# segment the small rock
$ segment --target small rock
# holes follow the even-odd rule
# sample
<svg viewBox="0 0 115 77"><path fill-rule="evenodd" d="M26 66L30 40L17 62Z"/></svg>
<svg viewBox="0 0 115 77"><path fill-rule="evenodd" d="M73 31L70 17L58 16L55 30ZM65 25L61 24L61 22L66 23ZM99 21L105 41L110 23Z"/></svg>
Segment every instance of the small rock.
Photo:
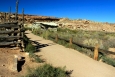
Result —
<svg viewBox="0 0 115 77"><path fill-rule="evenodd" d="M17 60L21 60L22 58L22 56L18 55L14 55L14 58L17 58Z"/></svg>
<svg viewBox="0 0 115 77"><path fill-rule="evenodd" d="M6 66L4 64L1 66Z"/></svg>
<svg viewBox="0 0 115 77"><path fill-rule="evenodd" d="M24 54L28 56L30 54L27 52Z"/></svg>

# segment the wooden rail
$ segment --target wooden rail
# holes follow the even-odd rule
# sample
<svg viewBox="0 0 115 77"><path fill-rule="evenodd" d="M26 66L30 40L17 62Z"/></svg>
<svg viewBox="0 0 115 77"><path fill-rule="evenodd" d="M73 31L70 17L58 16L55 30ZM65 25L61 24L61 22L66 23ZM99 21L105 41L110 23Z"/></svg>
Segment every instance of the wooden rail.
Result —
<svg viewBox="0 0 115 77"><path fill-rule="evenodd" d="M15 25L19 23L16 21L12 22L4 22L4 24L14 24Z"/></svg>
<svg viewBox="0 0 115 77"><path fill-rule="evenodd" d="M25 33L24 24L24 10L23 8L22 15L22 19L23 17L22 22L18 22L18 2L19 4L18 0L17 0L16 5L15 22L13 19L12 20L10 19L11 15L11 8L10 6L10 11L7 17L5 12L4 14L5 15L0 18L1 19L0 26L0 47L15 46L19 47L21 50L19 51L25 51L24 48L25 50L25 46L23 38L24 38L24 31ZM12 70L14 71L18 71L18 57L15 56L13 63ZM8 20L6 19L8 16ZM11 21L13 20L13 22Z"/></svg>
<svg viewBox="0 0 115 77"><path fill-rule="evenodd" d="M25 30L23 26L24 24L24 8L22 12L22 14L23 20L20 24L17 19L18 19L18 18L17 14L18 16L17 12L18 14L18 10L16 7L17 11L16 9L16 15L14 23L13 21L12 23L9 17L9 21L6 21L6 14L5 12L4 19L4 23L3 21L0 25L0 46L3 46L12 45L12 44L21 48L21 51L24 51L24 40L23 39ZM17 6L18 8L18 3ZM9 16L10 18L10 13Z"/></svg>
<svg viewBox="0 0 115 77"><path fill-rule="evenodd" d="M26 31L23 29L19 29L21 30L14 30L16 31L12 30L4 31L0 31L0 34L6 34L15 33L19 33L21 31L22 32Z"/></svg>
<svg viewBox="0 0 115 77"><path fill-rule="evenodd" d="M20 42L0 42L0 46L12 45L13 44L18 44Z"/></svg>
<svg viewBox="0 0 115 77"><path fill-rule="evenodd" d="M0 24L0 28L4 28L2 27L7 28L11 27L15 28L19 28L19 25L9 24Z"/></svg>
<svg viewBox="0 0 115 77"><path fill-rule="evenodd" d="M16 41L19 39L17 38L6 38L4 39L0 39L0 42L4 42L5 40L5 42ZM23 39L23 38L22 37L22 39Z"/></svg>
<svg viewBox="0 0 115 77"><path fill-rule="evenodd" d="M17 38L15 39L20 38L24 38L21 36L0 36L0 39L7 38Z"/></svg>
<svg viewBox="0 0 115 77"><path fill-rule="evenodd" d="M79 45L78 46L89 49L94 51L95 47L87 46L83 44L81 44L73 40L72 39L71 44ZM100 53L104 55L114 54L115 56L115 52L113 52L106 50L98 48L99 53ZM51 38L56 39L64 40L65 41L69 43L71 38L70 39L66 39L59 37L57 34L55 38L55 36L51 36ZM58 38L56 37L58 36ZM55 40L57 41L59 40Z"/></svg>

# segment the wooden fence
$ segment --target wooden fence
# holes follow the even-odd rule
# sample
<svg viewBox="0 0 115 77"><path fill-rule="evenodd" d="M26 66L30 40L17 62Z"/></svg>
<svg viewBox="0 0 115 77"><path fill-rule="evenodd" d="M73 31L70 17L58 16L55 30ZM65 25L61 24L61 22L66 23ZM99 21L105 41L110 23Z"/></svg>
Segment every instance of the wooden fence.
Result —
<svg viewBox="0 0 115 77"><path fill-rule="evenodd" d="M20 46L21 48L24 47L23 42L24 31L23 24L18 24L18 22L7 22L9 23L0 24L0 46L13 45Z"/></svg>
<svg viewBox="0 0 115 77"><path fill-rule="evenodd" d="M108 55L112 54L115 55L115 52L107 51L109 50L100 49L98 44L95 45L95 47L92 47L81 44L75 41L74 41L72 37L70 39L66 39L58 36L58 35L57 33L55 37L53 36L50 37L54 39L55 39L56 42L58 42L58 40L63 40L69 43L70 47L69 45L70 49L72 46L72 44L78 45L78 46L89 49L95 51L93 52L94 54L94 59L97 60L98 58L99 53L104 55Z"/></svg>
<svg viewBox="0 0 115 77"><path fill-rule="evenodd" d="M22 11L22 22L18 22L18 13L17 15L18 11L18 0L16 4L16 9L15 20L12 22L11 23L10 16L11 12L11 8L10 7L10 11L8 15L9 15L9 18L6 22L6 13L3 14L5 14L4 19L4 23L3 21L0 25L0 46L10 46L8 45L19 46L23 52L24 50L24 40L23 42L24 33L25 29L24 31L24 8Z"/></svg>

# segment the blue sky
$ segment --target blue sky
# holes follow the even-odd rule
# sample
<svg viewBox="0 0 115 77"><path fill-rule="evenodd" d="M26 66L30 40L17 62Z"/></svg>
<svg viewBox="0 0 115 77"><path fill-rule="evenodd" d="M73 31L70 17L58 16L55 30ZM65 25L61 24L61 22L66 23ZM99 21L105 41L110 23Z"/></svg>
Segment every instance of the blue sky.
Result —
<svg viewBox="0 0 115 77"><path fill-rule="evenodd" d="M25 13L28 14L39 15L48 16L61 17L73 19L86 19L94 21L102 22L106 22L115 23L115 0L19 0L19 13L23 12L22 11L22 7L23 8L25 9ZM15 11L16 0L0 0L0 11L7 12L8 12L9 8L10 5L12 9L12 12L16 12Z"/></svg>

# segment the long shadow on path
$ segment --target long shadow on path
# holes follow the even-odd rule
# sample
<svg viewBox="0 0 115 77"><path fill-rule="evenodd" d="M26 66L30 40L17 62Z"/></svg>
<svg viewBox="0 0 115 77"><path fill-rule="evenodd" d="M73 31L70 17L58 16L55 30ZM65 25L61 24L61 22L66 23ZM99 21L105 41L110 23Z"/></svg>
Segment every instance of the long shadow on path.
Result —
<svg viewBox="0 0 115 77"><path fill-rule="evenodd" d="M36 41L32 41L31 39L32 45L33 43L38 51L41 47L42 48L49 46L55 45L57 44L51 43L43 44Z"/></svg>

